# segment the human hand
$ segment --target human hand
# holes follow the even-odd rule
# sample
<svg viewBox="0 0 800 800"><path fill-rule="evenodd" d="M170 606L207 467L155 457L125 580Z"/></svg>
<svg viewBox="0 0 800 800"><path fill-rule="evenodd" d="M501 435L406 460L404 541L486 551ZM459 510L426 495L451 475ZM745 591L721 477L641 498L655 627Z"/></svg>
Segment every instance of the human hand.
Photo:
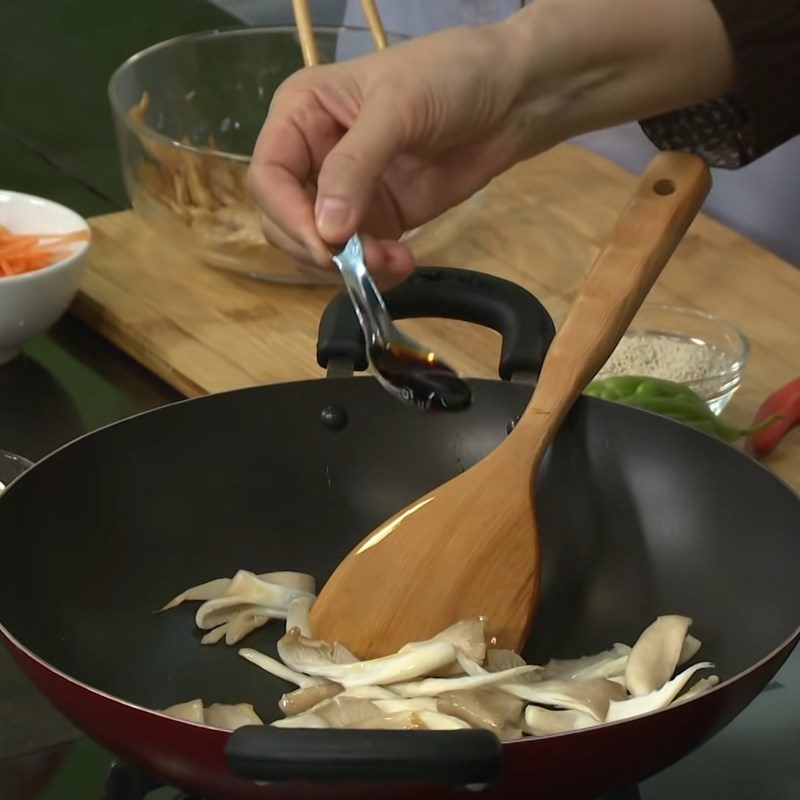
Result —
<svg viewBox="0 0 800 800"><path fill-rule="evenodd" d="M357 60L303 70L286 81L275 96L254 153L250 174L251 187L263 212L262 225L269 241L300 259L330 265L330 247L340 245L358 229L365 237L366 258L372 272L386 284L404 278L414 265L408 248L396 241L400 235L467 198L520 157L522 122L514 119L515 102L521 86L520 56L508 50L508 31L501 25L476 29L462 28L423 38Z"/></svg>
<svg viewBox="0 0 800 800"><path fill-rule="evenodd" d="M413 268L413 257L398 237L470 196L512 165L574 135L663 112L714 96L732 88L733 68L729 42L711 0L553 0L540 0L496 25L450 29L350 61L303 70L286 80L273 99L250 165L250 184L262 213L262 226L267 240L300 260L329 267L332 253L358 229L364 239L366 260L374 276L385 285L401 281Z"/></svg>

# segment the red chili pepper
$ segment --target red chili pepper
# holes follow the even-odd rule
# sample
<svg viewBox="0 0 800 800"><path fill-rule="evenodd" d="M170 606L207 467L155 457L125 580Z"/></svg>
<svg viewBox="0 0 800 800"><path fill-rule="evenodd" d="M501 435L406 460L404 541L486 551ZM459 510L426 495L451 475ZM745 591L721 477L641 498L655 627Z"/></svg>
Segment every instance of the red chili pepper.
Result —
<svg viewBox="0 0 800 800"><path fill-rule="evenodd" d="M750 448L757 457L763 457L771 453L792 428L800 424L800 376L787 384L766 399L756 414L755 420L756 424L771 416L775 416L775 421L753 433L750 438Z"/></svg>

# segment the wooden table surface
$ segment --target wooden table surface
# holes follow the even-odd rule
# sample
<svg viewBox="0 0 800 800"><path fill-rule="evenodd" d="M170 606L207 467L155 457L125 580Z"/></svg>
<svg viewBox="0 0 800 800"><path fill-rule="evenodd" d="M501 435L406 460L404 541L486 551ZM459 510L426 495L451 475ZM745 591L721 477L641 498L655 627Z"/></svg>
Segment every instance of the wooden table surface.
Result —
<svg viewBox="0 0 800 800"><path fill-rule="evenodd" d="M269 285L206 268L158 238L130 211L92 218L94 238L87 277L73 312L180 391L189 396L258 384L322 376L314 355L319 316L334 289ZM562 145L498 178L470 205L420 233L413 246L422 264L462 266L497 274L521 284L538 296L556 319L565 312L591 260L611 228L637 179L625 170L596 155L570 145ZM748 423L764 396L800 373L800 270L704 215L696 220L648 299L702 309L725 317L743 330L752 346L742 385L725 415L738 423ZM400 325L431 345L466 375L495 377L500 342L497 334L467 323L420 319ZM800 491L800 434L797 430L770 459L768 465L796 489Z"/></svg>

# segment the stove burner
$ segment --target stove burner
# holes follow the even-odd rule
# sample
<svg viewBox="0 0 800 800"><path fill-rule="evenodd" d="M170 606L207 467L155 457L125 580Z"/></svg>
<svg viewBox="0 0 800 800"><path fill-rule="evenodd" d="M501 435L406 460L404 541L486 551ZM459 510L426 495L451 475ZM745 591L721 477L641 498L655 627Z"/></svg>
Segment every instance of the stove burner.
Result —
<svg viewBox="0 0 800 800"><path fill-rule="evenodd" d="M120 761L114 761L111 766L101 795L100 800L146 800L149 794L159 789L164 788L165 784L147 775L141 771ZM635 787L614 794L601 797L597 800L641 800L639 789ZM200 800L180 793L175 796L172 800Z"/></svg>

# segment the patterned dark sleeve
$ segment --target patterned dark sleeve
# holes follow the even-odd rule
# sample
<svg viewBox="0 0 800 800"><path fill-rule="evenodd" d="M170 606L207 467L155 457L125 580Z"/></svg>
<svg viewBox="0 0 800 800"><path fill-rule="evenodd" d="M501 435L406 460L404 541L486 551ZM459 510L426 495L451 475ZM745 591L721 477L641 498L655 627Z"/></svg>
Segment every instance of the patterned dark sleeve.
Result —
<svg viewBox="0 0 800 800"><path fill-rule="evenodd" d="M731 168L743 166L800 133L800 0L712 0L726 28L732 44L737 72L737 90L734 94L641 121L642 130L658 148L698 153L712 166Z"/></svg>

